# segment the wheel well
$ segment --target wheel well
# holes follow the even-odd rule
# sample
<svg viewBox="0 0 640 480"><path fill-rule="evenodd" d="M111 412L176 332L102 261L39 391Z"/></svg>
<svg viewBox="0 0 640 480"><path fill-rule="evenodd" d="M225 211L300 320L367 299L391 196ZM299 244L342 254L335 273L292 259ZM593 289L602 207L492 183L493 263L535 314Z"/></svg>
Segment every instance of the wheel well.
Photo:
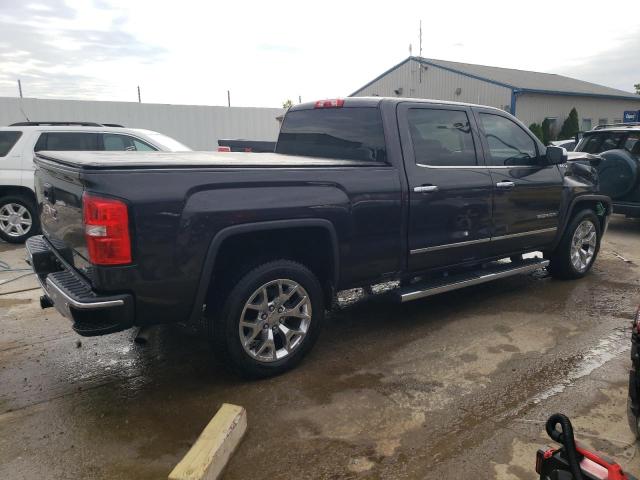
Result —
<svg viewBox="0 0 640 480"><path fill-rule="evenodd" d="M16 186L0 186L0 198L8 196L18 195L27 197L35 203L36 203L36 198L34 192L30 189L26 187Z"/></svg>
<svg viewBox="0 0 640 480"><path fill-rule="evenodd" d="M325 294L326 305L330 305L333 294L336 272L335 261L337 253L334 249L331 235L326 228L318 227L296 227L241 233L229 237L224 240L217 252L213 270L213 279L209 286L209 292L224 291L230 279L236 281L249 270L258 265L274 259L284 258L299 262L307 267L317 276L323 287Z"/></svg>
<svg viewBox="0 0 640 480"><path fill-rule="evenodd" d="M607 203L598 200L590 199L586 199L584 200L579 200L574 204L570 213L569 220L579 211L585 209L589 209L594 211L599 220L600 224L601 231L604 231L605 224L605 220L606 216L611 214L611 205ZM602 211L600 207L604 207L604 211L601 215L598 211Z"/></svg>

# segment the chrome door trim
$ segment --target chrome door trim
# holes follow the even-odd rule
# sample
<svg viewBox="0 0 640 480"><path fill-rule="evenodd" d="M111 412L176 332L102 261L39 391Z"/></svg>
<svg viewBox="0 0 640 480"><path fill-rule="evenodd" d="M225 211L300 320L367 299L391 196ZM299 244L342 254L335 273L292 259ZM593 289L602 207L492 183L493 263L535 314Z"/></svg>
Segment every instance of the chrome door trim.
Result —
<svg viewBox="0 0 640 480"><path fill-rule="evenodd" d="M515 238L532 235L536 235L540 234L549 233L557 231L557 227L553 227L549 228L530 231L522 232L513 234L509 234L500 236L492 237L492 241L502 240L507 239Z"/></svg>
<svg viewBox="0 0 640 480"><path fill-rule="evenodd" d="M412 255L458 247L484 243L508 239L554 232L557 231L557 227L556 227L523 232L493 237L489 237L461 242L447 244L443 244L434 246L415 249L410 250L410 254Z"/></svg>
<svg viewBox="0 0 640 480"><path fill-rule="evenodd" d="M478 244L490 242L490 237L480 239L472 240L461 242L446 244L438 245L430 247L420 248L411 250L409 254L418 254L450 248L465 246L474 244Z"/></svg>
<svg viewBox="0 0 640 480"><path fill-rule="evenodd" d="M437 169L461 169L476 170L480 169L484 170L499 169L538 169L545 168L549 165L520 166L516 165L512 166L488 166L484 165L468 166L435 166L418 163L416 163L416 166L424 168Z"/></svg>

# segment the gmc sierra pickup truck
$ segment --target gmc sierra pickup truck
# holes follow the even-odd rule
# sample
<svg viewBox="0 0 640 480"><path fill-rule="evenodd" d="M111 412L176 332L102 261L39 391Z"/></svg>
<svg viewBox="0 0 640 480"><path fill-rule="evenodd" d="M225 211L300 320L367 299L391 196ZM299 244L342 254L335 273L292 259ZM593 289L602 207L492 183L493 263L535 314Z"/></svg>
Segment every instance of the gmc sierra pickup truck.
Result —
<svg viewBox="0 0 640 480"><path fill-rule="evenodd" d="M543 146L514 116L494 108L457 103L391 98L348 98L292 106L284 118L275 153L37 152L35 181L43 234L27 240L28 258L43 287L42 307L53 306L72 321L74 330L82 335L100 335L133 327L170 322L186 322L206 328L215 352L244 375L259 377L277 374L295 366L315 343L337 290L399 281L394 296L402 302L546 267L557 278L580 278L592 267L612 208L609 198L598 193L598 181L592 163L598 159L586 153L569 162L564 148ZM544 258L525 258L522 254L541 250Z"/></svg>

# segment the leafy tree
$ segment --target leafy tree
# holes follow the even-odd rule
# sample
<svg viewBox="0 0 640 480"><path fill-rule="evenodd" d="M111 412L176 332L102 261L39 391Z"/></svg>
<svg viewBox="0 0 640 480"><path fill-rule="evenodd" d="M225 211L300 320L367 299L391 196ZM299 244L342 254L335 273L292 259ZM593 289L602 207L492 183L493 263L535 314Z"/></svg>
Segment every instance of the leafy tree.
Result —
<svg viewBox="0 0 640 480"><path fill-rule="evenodd" d="M543 141L543 134L542 129L540 125L536 123L532 123L529 127L530 131L541 141Z"/></svg>
<svg viewBox="0 0 640 480"><path fill-rule="evenodd" d="M288 109L292 107L293 105L293 103L291 99L288 99L283 102L282 106L284 109Z"/></svg>
<svg viewBox="0 0 640 480"><path fill-rule="evenodd" d="M565 119L557 139L570 139L574 138L579 131L579 123L577 111L574 106L570 112L568 117Z"/></svg>
<svg viewBox="0 0 640 480"><path fill-rule="evenodd" d="M634 87L636 91L636 94L640 95L640 83L636 84L635 83Z"/></svg>
<svg viewBox="0 0 640 480"><path fill-rule="evenodd" d="M551 141L555 140L555 136L551 130L551 123L549 119L545 119L542 123L541 127L543 140L542 140L544 145L548 145Z"/></svg>

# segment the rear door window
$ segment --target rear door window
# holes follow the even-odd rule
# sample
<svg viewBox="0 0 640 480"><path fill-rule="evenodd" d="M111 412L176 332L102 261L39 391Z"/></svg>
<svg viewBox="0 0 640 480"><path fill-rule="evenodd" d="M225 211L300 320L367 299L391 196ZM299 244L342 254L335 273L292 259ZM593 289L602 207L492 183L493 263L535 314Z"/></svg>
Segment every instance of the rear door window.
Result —
<svg viewBox="0 0 640 480"><path fill-rule="evenodd" d="M297 110L287 113L284 119L276 148L276 153L315 157L382 162L386 162L386 153L382 118L377 107L345 107L343 108L327 108L304 110Z"/></svg>
<svg viewBox="0 0 640 480"><path fill-rule="evenodd" d="M413 108L408 111L407 118L414 151L415 160L417 164L429 166L477 166L476 154L467 113L463 111L422 108Z"/></svg>
<svg viewBox="0 0 640 480"><path fill-rule="evenodd" d="M22 134L22 132L18 131L0 131L0 157L3 157L7 155L18 141Z"/></svg>
<svg viewBox="0 0 640 480"><path fill-rule="evenodd" d="M99 150L98 140L99 134L86 132L47 132L41 136L36 144L35 151L45 150L60 151L95 151Z"/></svg>

